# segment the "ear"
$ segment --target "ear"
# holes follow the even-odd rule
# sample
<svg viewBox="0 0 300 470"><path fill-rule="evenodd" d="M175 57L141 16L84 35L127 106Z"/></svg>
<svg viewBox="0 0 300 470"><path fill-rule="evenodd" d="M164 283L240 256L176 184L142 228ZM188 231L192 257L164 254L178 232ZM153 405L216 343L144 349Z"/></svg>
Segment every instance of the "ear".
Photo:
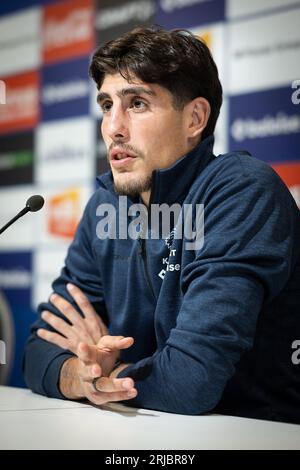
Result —
<svg viewBox="0 0 300 470"><path fill-rule="evenodd" d="M193 139L198 138L202 133L206 126L211 112L211 108L209 102L205 98L201 97L197 97L188 105L189 109L189 120L188 133L188 137Z"/></svg>

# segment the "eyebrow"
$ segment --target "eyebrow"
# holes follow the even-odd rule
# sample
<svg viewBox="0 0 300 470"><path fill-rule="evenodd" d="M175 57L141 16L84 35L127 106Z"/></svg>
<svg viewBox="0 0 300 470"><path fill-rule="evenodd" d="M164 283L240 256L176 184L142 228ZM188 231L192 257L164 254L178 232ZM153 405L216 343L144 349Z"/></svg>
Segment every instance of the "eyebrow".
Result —
<svg viewBox="0 0 300 470"><path fill-rule="evenodd" d="M156 96L155 92L147 88L140 86L136 87L131 87L125 88L121 90L116 93L118 97L132 95L137 95L146 94L152 96ZM105 99L108 99L112 97L108 94L110 93L103 92L99 92L97 96L97 103L101 104Z"/></svg>

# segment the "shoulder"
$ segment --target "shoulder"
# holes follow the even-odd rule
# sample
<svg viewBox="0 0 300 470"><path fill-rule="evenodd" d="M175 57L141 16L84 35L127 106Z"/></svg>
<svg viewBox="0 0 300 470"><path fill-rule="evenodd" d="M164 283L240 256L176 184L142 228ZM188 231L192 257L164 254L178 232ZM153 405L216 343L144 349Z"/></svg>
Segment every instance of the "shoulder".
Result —
<svg viewBox="0 0 300 470"><path fill-rule="evenodd" d="M281 181L277 174L270 165L263 161L256 158L247 152L241 151L234 151L226 154L219 155L214 162L215 163L216 171L219 175L224 177L252 179L258 183L267 183L265 182L276 183Z"/></svg>
<svg viewBox="0 0 300 470"><path fill-rule="evenodd" d="M289 190L270 164L256 158L247 152L239 151L235 151L217 156L209 166L205 170L202 176L209 183L208 187L220 190L228 188L226 187L239 188L247 187L250 194L252 189L256 192L275 194L281 194L293 204L293 199Z"/></svg>

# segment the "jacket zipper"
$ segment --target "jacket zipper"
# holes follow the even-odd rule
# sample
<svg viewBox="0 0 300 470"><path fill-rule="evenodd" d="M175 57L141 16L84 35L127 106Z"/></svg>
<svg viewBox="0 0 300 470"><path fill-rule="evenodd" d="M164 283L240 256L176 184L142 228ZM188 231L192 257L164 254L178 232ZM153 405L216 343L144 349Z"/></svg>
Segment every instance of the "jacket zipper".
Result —
<svg viewBox="0 0 300 470"><path fill-rule="evenodd" d="M151 293L154 299L156 300L155 294L154 291L151 280L150 272L149 271L147 253L145 239L143 238L139 238L139 240L141 247L140 253L141 253L142 258L144 266L146 281L150 290Z"/></svg>
<svg viewBox="0 0 300 470"><path fill-rule="evenodd" d="M147 284L152 295L154 300L156 301L156 298L151 280L151 276L149 271L147 253L145 238L145 231L144 233L145 228L143 224L142 222L142 237L138 238L141 246L140 254L141 253L142 258L144 266L145 275ZM152 184L149 202L149 208L151 205L154 193L155 177L155 172L153 172L153 175ZM151 225L150 214L149 210L147 210L148 212L148 226L150 226Z"/></svg>

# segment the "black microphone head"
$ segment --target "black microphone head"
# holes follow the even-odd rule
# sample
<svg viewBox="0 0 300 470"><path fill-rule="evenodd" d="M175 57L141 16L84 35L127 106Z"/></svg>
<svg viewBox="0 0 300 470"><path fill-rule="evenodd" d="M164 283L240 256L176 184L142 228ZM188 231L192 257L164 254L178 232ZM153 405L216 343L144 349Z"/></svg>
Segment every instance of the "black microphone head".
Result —
<svg viewBox="0 0 300 470"><path fill-rule="evenodd" d="M43 207L44 203L44 199L42 196L38 195L33 195L27 200L26 204L26 208L28 208L30 212L35 212L39 210Z"/></svg>

